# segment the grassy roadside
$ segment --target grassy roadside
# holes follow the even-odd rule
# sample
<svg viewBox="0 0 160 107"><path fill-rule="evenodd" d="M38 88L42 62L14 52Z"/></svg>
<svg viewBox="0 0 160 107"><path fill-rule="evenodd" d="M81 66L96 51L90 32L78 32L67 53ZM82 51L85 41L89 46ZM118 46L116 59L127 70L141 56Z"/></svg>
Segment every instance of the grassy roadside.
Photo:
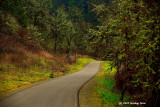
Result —
<svg viewBox="0 0 160 107"><path fill-rule="evenodd" d="M120 93L116 91L115 87L114 76L116 72L116 69L111 67L111 62L109 61L105 62L102 62L101 71L97 76L98 83L96 84L98 84L96 89L97 93L99 96L102 103L104 107L113 107L118 106L118 105L120 101ZM130 98L126 96L124 97L124 101L126 101Z"/></svg>
<svg viewBox="0 0 160 107"><path fill-rule="evenodd" d="M65 66L68 68L68 72L66 73L71 73L81 70L84 66L90 62L97 61L91 58L78 58L76 63L69 65Z"/></svg>
<svg viewBox="0 0 160 107"><path fill-rule="evenodd" d="M27 58L18 64L17 61L14 63L1 63L0 66L0 99L2 99L12 94L18 90L28 87L29 87L38 82L49 79L54 78L65 75L71 73L75 72L81 69L88 63L96 60L89 58L78 58L77 61L78 59L77 63L71 64L71 65L59 63L54 61L55 60L48 59L43 57L39 57L25 56Z"/></svg>
<svg viewBox="0 0 160 107"><path fill-rule="evenodd" d="M106 61L101 63L101 67L99 73L88 82L84 85L80 91L79 95L80 103L80 107L114 107L119 106L120 98L120 94L115 88L114 76L116 72L116 69L114 68L111 69L111 63L110 61ZM126 101L130 98L126 96L125 96L124 100Z"/></svg>

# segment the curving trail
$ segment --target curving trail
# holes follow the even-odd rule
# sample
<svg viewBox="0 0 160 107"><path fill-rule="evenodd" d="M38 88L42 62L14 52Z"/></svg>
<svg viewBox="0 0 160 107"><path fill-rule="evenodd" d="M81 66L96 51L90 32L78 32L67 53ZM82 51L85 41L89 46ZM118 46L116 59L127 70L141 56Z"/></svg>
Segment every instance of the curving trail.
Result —
<svg viewBox="0 0 160 107"><path fill-rule="evenodd" d="M32 87L19 92L1 101L0 102L0 107L78 107L78 93L83 84L84 84L96 74L99 70L100 64L102 62L91 62L81 70L75 73L58 78L54 79L38 85Z"/></svg>

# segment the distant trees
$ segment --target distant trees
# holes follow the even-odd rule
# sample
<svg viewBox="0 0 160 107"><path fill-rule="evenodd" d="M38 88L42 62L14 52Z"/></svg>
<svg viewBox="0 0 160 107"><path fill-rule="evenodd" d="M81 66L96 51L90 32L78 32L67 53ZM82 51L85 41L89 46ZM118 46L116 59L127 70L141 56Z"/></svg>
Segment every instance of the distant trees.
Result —
<svg viewBox="0 0 160 107"><path fill-rule="evenodd" d="M68 21L66 24L66 28L65 33L68 33L66 34L67 46L67 52L68 56L67 54L68 60L68 62L71 63L71 45L73 44L71 44L73 41L73 39L75 35L75 30L73 25L71 21Z"/></svg>
<svg viewBox="0 0 160 107"><path fill-rule="evenodd" d="M52 28L51 27L52 36L54 39L54 52L58 51L57 50L58 43L61 41L59 40L63 41L64 40L63 37L64 37L66 33L62 33L64 32L67 21L68 16L64 9L65 8L58 8L54 14L53 12L51 24Z"/></svg>
<svg viewBox="0 0 160 107"><path fill-rule="evenodd" d="M0 28L1 26L0 30L1 32L11 34L16 34L16 31L21 27L19 26L26 27L28 25L27 16L25 12L26 11L23 5L23 2L20 0L1 0L0 3L1 4L0 9Z"/></svg>
<svg viewBox="0 0 160 107"><path fill-rule="evenodd" d="M73 7L69 7L69 12L68 10L69 16L69 18L72 20L74 29L75 29L75 33L73 39L74 44L75 56L75 62L76 60L76 55L77 57L76 53L77 55L77 50L81 50L85 51L86 46L87 48L86 44L87 46L86 42L87 38L87 33L85 32L88 32L89 26L88 27L87 22L84 21L84 18L81 10L79 10L79 8L75 6L71 6Z"/></svg>
<svg viewBox="0 0 160 107"><path fill-rule="evenodd" d="M1 11L0 10L1 22L1 27L2 27L1 31L6 32L10 31L8 30L4 31L4 29L10 29L11 32L15 32L11 34L17 35L16 38L22 39L28 41L30 41L30 43L42 48L47 47L48 49L52 49L55 54L59 49L62 50L68 54L67 57L69 62L71 62L70 54L73 53L70 51L76 50L82 48L80 49L86 50L84 48L86 44L85 45L84 35L85 37L84 32L87 32L87 25L83 18L83 16L82 11L81 11L76 7L72 5L72 1L69 2L70 6L65 6L63 3L63 5L56 8L53 7L52 0L24 0L26 1L20 0L11 0L13 1L8 0L4 1L2 0L1 3L2 3L2 7L0 7ZM11 16L10 18L6 18L4 17L9 17L7 16ZM6 15L9 14L11 15Z"/></svg>
<svg viewBox="0 0 160 107"><path fill-rule="evenodd" d="M2 0L0 1L1 5L0 10L2 10L6 12L11 12L14 17L18 17L18 20L21 25L21 26L26 27L27 25L27 17L25 13L25 9L23 5L23 1L21 0Z"/></svg>

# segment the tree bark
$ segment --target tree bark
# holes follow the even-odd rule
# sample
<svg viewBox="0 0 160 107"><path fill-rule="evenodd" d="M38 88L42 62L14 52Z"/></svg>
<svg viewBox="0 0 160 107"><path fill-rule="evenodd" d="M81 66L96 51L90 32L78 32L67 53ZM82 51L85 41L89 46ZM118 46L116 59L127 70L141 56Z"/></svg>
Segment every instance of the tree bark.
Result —
<svg viewBox="0 0 160 107"><path fill-rule="evenodd" d="M67 59L68 57L68 61L71 65L71 60L70 49L71 41L68 37L67 43L68 41L68 47L67 54L68 52Z"/></svg>
<svg viewBox="0 0 160 107"><path fill-rule="evenodd" d="M125 92L126 87L126 83L123 84L123 89L122 89L120 101L124 102L123 101L123 100Z"/></svg>
<svg viewBox="0 0 160 107"><path fill-rule="evenodd" d="M54 51L56 54L57 50L57 36L55 36L55 40L54 47Z"/></svg>
<svg viewBox="0 0 160 107"><path fill-rule="evenodd" d="M78 61L76 60L77 58L77 49L76 47L75 54L75 63Z"/></svg>

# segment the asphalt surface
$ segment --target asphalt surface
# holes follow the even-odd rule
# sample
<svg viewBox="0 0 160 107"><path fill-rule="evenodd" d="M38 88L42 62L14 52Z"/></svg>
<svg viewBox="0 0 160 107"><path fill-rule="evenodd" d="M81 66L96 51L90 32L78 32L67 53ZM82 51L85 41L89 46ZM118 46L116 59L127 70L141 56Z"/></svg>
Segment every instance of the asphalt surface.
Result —
<svg viewBox="0 0 160 107"><path fill-rule="evenodd" d="M84 84L95 75L98 71L100 66L100 62L91 62L81 70L75 73L58 78L51 80L48 81L44 83L37 85L34 86L19 92L1 101L0 102L0 107L78 107L78 93L83 84Z"/></svg>

